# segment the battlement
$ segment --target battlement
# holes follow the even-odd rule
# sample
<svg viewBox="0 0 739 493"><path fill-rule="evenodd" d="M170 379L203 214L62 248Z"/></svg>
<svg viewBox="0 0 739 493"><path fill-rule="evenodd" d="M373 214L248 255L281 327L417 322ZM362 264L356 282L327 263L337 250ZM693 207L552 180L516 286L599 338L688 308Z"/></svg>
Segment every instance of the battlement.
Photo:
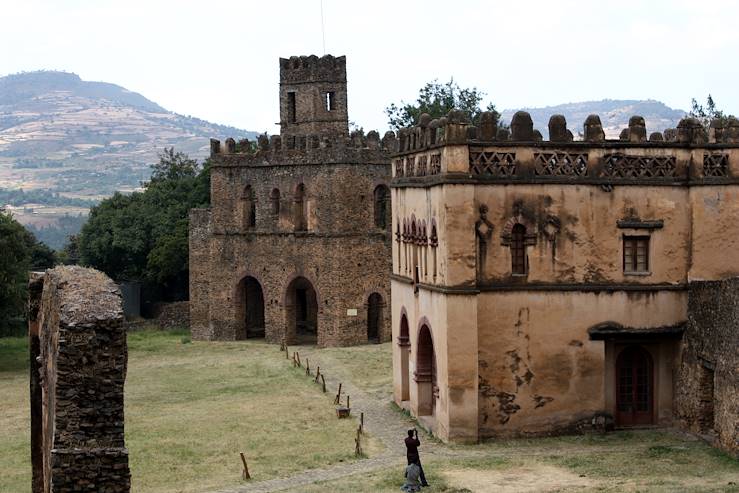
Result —
<svg viewBox="0 0 739 493"><path fill-rule="evenodd" d="M237 142L231 137L222 142L216 139L211 139L211 156L217 163L245 165L275 165L284 164L289 165L304 164L353 162L372 162L376 161L380 164L386 164L390 155L398 152L398 142L394 132L387 132L381 140L377 131L371 131L366 135L360 131L353 131L349 137L330 135L291 135L287 136L273 135L260 135L256 142L244 139Z"/></svg>
<svg viewBox="0 0 739 493"><path fill-rule="evenodd" d="M346 83L346 56L335 57L331 55L325 55L321 57L312 55L310 56L293 56L289 58L280 58L280 82L292 84L323 82L342 82Z"/></svg>
<svg viewBox="0 0 739 493"><path fill-rule="evenodd" d="M530 114L518 111L514 116L509 129L498 128L493 113L483 113L479 127L471 125L460 111L452 111L445 117L432 120L427 114L422 115L417 126L399 130L399 152L393 160L393 177L397 185L424 185L430 178L434 181L450 179L471 181L592 183L601 185L622 184L651 184L733 183L739 179L739 120L731 119L728 123L714 121L708 132L695 118L684 118L674 129L648 134L643 117L633 116L619 140L606 140L599 116L591 115L584 121L582 139L575 141L563 115L553 115L549 122L550 140L544 141L540 132L534 129ZM444 146L465 146L466 152L445 152Z"/></svg>
<svg viewBox="0 0 739 493"><path fill-rule="evenodd" d="M481 116L479 127L468 122L464 112L453 110L444 117L433 119L427 114L421 115L418 125L402 129L398 133L400 153L411 152L438 145L470 143L502 143L534 145L544 142L541 132L533 128L533 122L528 112L520 111L514 114L509 128L499 128L492 112L484 112ZM647 133L644 118L640 116L632 116L629 121L629 127L622 131L619 140L606 140L599 115L589 115L583 125L582 140L575 140L573 134L567 127L567 123L563 115L553 115L548 124L550 138L549 142L560 144L589 145L622 145L626 143L658 145L670 147L680 144L698 146L706 144L739 144L739 120L731 117L727 124L719 120L713 120L708 133L696 118L685 118L680 121L676 129L668 129L663 132Z"/></svg>

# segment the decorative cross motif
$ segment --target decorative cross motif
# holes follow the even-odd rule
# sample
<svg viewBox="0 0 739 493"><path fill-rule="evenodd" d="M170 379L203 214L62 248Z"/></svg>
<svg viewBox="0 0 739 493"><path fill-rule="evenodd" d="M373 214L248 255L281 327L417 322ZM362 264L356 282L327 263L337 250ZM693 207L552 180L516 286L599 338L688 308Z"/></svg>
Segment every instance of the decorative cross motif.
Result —
<svg viewBox="0 0 739 493"><path fill-rule="evenodd" d="M565 152L549 152L547 153L535 153L535 174L541 176L560 176L564 175L569 176L585 176L587 172L588 155L586 153L572 154Z"/></svg>
<svg viewBox="0 0 739 493"><path fill-rule="evenodd" d="M484 151L474 151L470 148L470 160L469 169L470 173L478 175L487 175L499 177L504 176L515 176L516 172L516 166L515 153L506 152Z"/></svg>
<svg viewBox="0 0 739 493"><path fill-rule="evenodd" d="M396 159L395 162L395 173L396 177L403 177L404 175L404 163L402 158L400 159Z"/></svg>
<svg viewBox="0 0 739 493"><path fill-rule="evenodd" d="M705 153L703 161L703 176L720 177L728 176L728 154L711 154Z"/></svg>
<svg viewBox="0 0 739 493"><path fill-rule="evenodd" d="M415 163L415 157L407 157L406 159L406 163L405 172L406 176L411 177L415 175L414 171Z"/></svg>
<svg viewBox="0 0 739 493"><path fill-rule="evenodd" d="M418 166L416 172L416 176L425 176L427 173L427 159L428 159L426 155L425 155L418 157Z"/></svg>
<svg viewBox="0 0 739 493"><path fill-rule="evenodd" d="M432 175L441 174L441 154L432 154L430 157L430 174Z"/></svg>
<svg viewBox="0 0 739 493"><path fill-rule="evenodd" d="M645 178L668 177L674 177L676 168L676 158L673 156L666 157L660 156L629 156L618 153L604 156L605 163L604 172L605 177L624 178Z"/></svg>

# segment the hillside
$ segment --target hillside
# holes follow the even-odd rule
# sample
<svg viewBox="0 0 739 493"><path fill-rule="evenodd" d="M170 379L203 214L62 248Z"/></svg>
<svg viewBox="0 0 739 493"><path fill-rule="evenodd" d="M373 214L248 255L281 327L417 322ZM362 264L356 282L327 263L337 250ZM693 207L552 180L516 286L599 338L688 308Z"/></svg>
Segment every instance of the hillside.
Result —
<svg viewBox="0 0 739 493"><path fill-rule="evenodd" d="M165 147L172 146L197 158L207 157L209 137L227 135L237 137L257 134L170 112L141 95L114 84L83 81L74 73L42 71L12 75L0 78L0 188L47 189L69 197L98 198L112 194L115 190L130 190L149 177L149 165L157 161L157 155Z"/></svg>
<svg viewBox="0 0 739 493"><path fill-rule="evenodd" d="M683 110L673 109L658 101L652 100L606 100L562 104L558 105L539 108L519 108L530 113L534 123L534 127L540 130L544 136L548 136L548 122L551 115L556 114L563 114L567 120L568 126L576 137L582 130L583 123L588 115L594 113L600 116L607 138L617 138L622 129L627 127L629 118L634 115L644 116L648 132L659 131L675 127L681 118L687 113ZM509 109L502 112L502 120L506 122L510 121L516 109Z"/></svg>

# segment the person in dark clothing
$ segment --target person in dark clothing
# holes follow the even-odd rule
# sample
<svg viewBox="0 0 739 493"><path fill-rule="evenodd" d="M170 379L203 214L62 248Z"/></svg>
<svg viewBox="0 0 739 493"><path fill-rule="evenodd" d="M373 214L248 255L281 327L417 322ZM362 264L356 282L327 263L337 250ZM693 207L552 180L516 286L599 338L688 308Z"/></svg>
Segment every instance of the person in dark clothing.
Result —
<svg viewBox="0 0 739 493"><path fill-rule="evenodd" d="M429 485L426 479L420 460L418 449L420 445L416 429L412 429L408 430L408 437L405 438L405 443L407 450L407 460L409 465L413 463L419 466L421 485L425 487Z"/></svg>

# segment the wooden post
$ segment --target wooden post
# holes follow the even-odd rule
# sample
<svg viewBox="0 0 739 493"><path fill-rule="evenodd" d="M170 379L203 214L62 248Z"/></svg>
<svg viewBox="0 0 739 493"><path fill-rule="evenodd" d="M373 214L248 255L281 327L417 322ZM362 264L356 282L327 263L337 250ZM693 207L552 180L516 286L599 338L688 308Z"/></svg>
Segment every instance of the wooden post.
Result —
<svg viewBox="0 0 739 493"><path fill-rule="evenodd" d="M320 375L322 383L322 387L323 393L325 393L327 392L325 379L324 378L323 374Z"/></svg>
<svg viewBox="0 0 739 493"><path fill-rule="evenodd" d="M356 447L355 445L355 455L358 457L364 454L363 453L361 446L361 436L360 431L358 428L355 440Z"/></svg>
<svg viewBox="0 0 739 493"><path fill-rule="evenodd" d="M339 384L339 385L337 394L334 401L335 405L339 405L340 404L340 400L342 385L342 383Z"/></svg>
<svg viewBox="0 0 739 493"><path fill-rule="evenodd" d="M320 366L317 366L315 379L315 383L319 383L318 382L320 375Z"/></svg>
<svg viewBox="0 0 739 493"><path fill-rule="evenodd" d="M243 465L242 477L245 481L251 479L248 468L246 460L243 452L240 454Z"/></svg>
<svg viewBox="0 0 739 493"><path fill-rule="evenodd" d="M285 345L284 348L285 353L286 357L286 359L289 359L289 350L287 345Z"/></svg>
<svg viewBox="0 0 739 493"><path fill-rule="evenodd" d="M297 362L297 366L299 367L303 366L301 364L300 357L298 352L294 353L296 354Z"/></svg>
<svg viewBox="0 0 739 493"><path fill-rule="evenodd" d="M346 403L347 401L346 407L350 409L350 397L351 396L347 395L347 398Z"/></svg>
<svg viewBox="0 0 739 493"><path fill-rule="evenodd" d="M361 433L363 433L364 421L364 414L362 411L360 414L360 428L359 428Z"/></svg>
<svg viewBox="0 0 739 493"><path fill-rule="evenodd" d="M306 360L306 375L310 375L309 359L307 357Z"/></svg>

